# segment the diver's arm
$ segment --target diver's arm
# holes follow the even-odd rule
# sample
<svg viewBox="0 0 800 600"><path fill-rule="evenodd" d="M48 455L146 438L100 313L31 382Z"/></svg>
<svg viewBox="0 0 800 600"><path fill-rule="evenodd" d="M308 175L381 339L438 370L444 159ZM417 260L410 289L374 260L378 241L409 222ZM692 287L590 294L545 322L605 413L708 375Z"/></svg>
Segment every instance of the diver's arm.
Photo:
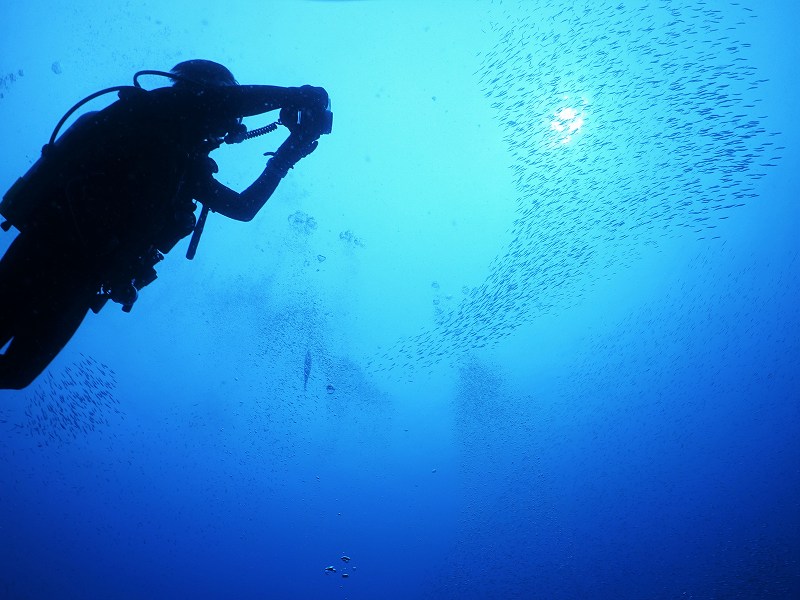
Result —
<svg viewBox="0 0 800 600"><path fill-rule="evenodd" d="M241 193L236 192L213 178L205 185L203 191L197 194L197 199L213 211L235 220L246 222L252 220L271 196L282 179L275 169L270 168L269 163L263 172L254 183Z"/></svg>
<svg viewBox="0 0 800 600"><path fill-rule="evenodd" d="M226 88L215 88L214 93L227 94L228 109L233 106L237 116L246 116L281 107L281 121L291 132L289 136L272 156L259 178L243 192L239 194L214 179L210 173L202 181L194 196L214 211L236 220L251 221L274 192L281 180L297 162L315 150L319 136L330 132L331 126L328 94L324 89L307 86L300 88L281 88L270 86L233 86ZM303 117L301 123L300 114L295 110L301 110Z"/></svg>
<svg viewBox="0 0 800 600"><path fill-rule="evenodd" d="M292 133L268 162L262 174L243 193L238 193L213 178L210 173L200 185L195 195L196 199L208 206L211 210L238 221L251 221L272 195L280 182L297 161L311 153L316 148L317 140L306 140Z"/></svg>

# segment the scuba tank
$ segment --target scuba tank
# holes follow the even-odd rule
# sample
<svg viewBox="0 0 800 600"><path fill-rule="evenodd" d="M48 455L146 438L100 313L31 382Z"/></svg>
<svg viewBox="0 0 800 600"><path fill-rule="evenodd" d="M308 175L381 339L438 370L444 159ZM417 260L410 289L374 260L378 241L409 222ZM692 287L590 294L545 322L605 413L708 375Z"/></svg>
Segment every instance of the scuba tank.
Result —
<svg viewBox="0 0 800 600"><path fill-rule="evenodd" d="M80 156L83 150L92 146L92 135L98 136L104 133L103 128L98 128L95 117L100 114L96 112L86 113L77 119L59 139L55 140L59 130L68 117L84 104L97 96L114 91L119 91L119 99L125 101L137 93L131 91L138 89L131 86L121 86L107 89L89 96L74 106L59 122L48 143L43 146L40 157L24 176L18 178L0 201L0 215L6 219L0 225L4 231L8 231L12 225L22 233L38 221L62 217L66 207L67 189L71 181L80 170Z"/></svg>
<svg viewBox="0 0 800 600"><path fill-rule="evenodd" d="M36 177L43 169L40 158L23 177L18 178L0 201L0 214L5 220L0 225L4 231L8 231L12 226L21 231L26 230L34 215L40 211L42 203L45 202L46 193L41 185L37 187L34 182L46 178L42 176Z"/></svg>
<svg viewBox="0 0 800 600"><path fill-rule="evenodd" d="M48 208L56 208L58 203L58 186L64 184L66 165L60 164L58 155L64 140L71 138L76 131L84 128L85 121L94 113L85 114L73 124L61 139L55 141L59 131L68 118L83 105L97 97L118 91L120 100L130 96L132 90L142 89L136 86L119 86L103 89L88 96L73 106L61 119L56 126L49 141L42 149L41 156L25 175L17 179L0 201L0 215L6 219L0 226L4 231L8 231L12 225L20 231L26 230L42 211Z"/></svg>
<svg viewBox="0 0 800 600"><path fill-rule="evenodd" d="M3 197L0 203L0 214L5 220L0 225L5 232L12 226L21 232L26 230L37 220L43 218L47 214L53 214L61 208L63 195L63 173L58 167L59 162L57 157L51 154L59 154L58 150L53 147L45 146L42 151L42 155L28 171L25 175L19 177Z"/></svg>

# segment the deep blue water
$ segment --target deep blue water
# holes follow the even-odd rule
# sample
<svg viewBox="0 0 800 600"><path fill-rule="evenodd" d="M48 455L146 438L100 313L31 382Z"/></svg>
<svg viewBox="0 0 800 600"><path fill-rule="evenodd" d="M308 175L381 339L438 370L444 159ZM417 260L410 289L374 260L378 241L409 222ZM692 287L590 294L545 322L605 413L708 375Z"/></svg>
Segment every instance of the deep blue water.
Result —
<svg viewBox="0 0 800 600"><path fill-rule="evenodd" d="M797 85L796 7L792 2L655 1L397 2L349 1L138 3L32 2L3 9L0 36L0 135L5 141L0 186L4 191L31 165L59 118L75 101L103 87L127 83L137 69L166 69L187 58L207 58L227 64L241 83L325 86L333 100L334 130L287 178L253 223L236 223L212 214L194 262L184 260L185 241L169 255L129 315L110 305L87 321L52 367L24 392L0 391L0 597L19 599L262 598L787 599L800 597L800 322ZM239 190L250 184L280 140L277 133L216 152L222 181ZM269 115L247 120L251 129L270 122ZM0 251L14 239L12 232L0 235Z"/></svg>

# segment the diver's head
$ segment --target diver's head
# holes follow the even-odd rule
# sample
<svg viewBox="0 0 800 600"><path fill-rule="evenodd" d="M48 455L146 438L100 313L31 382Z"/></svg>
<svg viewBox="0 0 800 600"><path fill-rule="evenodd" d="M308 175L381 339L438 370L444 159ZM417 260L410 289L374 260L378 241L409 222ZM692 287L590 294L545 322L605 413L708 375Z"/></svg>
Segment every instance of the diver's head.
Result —
<svg viewBox="0 0 800 600"><path fill-rule="evenodd" d="M194 90L196 93L208 88L237 86L238 83L231 72L224 66L211 60L195 59L179 63L170 70L171 74L175 76L173 87L177 88ZM216 140L220 143L227 133L241 131L243 127L241 118L218 121L211 120L203 123L202 136Z"/></svg>
<svg viewBox="0 0 800 600"><path fill-rule="evenodd" d="M203 87L216 86L234 86L238 84L232 73L224 66L218 63L212 61L199 59L180 62L169 71L177 77L174 81L174 86L188 86L195 85Z"/></svg>

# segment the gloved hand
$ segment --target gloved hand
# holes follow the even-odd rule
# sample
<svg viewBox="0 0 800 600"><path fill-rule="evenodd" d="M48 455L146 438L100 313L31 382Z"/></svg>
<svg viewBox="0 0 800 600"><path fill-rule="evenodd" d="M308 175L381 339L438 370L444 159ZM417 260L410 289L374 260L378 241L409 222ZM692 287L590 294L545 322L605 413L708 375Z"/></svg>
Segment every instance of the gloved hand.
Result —
<svg viewBox="0 0 800 600"><path fill-rule="evenodd" d="M298 161L307 156L316 149L318 142L316 138L312 139L293 133L290 135L278 149L268 163L270 167L275 168L280 176L284 177L289 169L293 168Z"/></svg>
<svg viewBox="0 0 800 600"><path fill-rule="evenodd" d="M290 135L275 153L269 164L282 178L300 160L315 150L318 144L318 139L321 135L330 133L332 125L332 114L329 109L330 105L329 96L324 88L308 86L303 86L299 88L292 88L294 95L293 103L282 108L280 112L280 122L290 130Z"/></svg>

